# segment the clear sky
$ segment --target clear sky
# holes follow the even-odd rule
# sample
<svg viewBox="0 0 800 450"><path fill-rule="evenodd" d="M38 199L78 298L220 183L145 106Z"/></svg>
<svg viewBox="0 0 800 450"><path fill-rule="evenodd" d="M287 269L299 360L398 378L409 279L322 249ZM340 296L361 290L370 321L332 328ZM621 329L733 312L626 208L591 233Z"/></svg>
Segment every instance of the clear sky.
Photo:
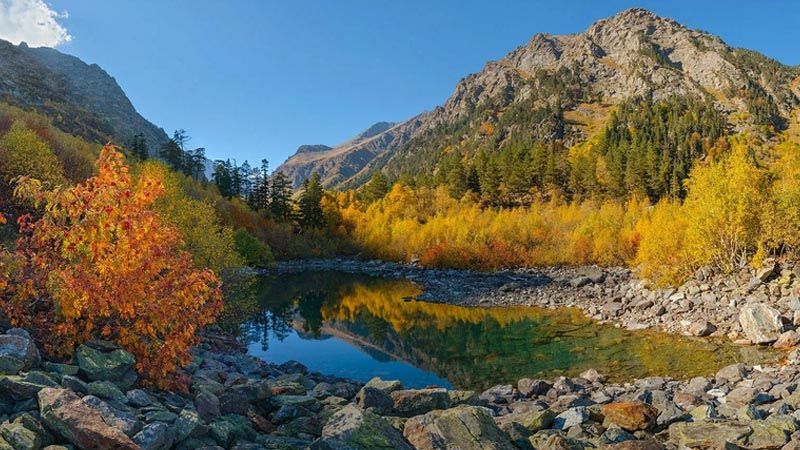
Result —
<svg viewBox="0 0 800 450"><path fill-rule="evenodd" d="M59 15L48 17L62 26L59 49L101 66L117 79L141 114L167 131L184 127L193 138L192 145L206 147L209 157L256 161L267 157L274 168L302 144L337 144L380 120L400 121L444 102L460 78L481 68L487 60L500 58L538 32L567 33L582 31L594 21L633 6L642 6L694 28L699 28L721 36L730 45L755 49L792 66L800 63L800 1L774 1L621 1L573 0L543 1L401 0L229 0L48 0L46 5ZM0 0L8 16L10 3L41 4L42 0Z"/></svg>

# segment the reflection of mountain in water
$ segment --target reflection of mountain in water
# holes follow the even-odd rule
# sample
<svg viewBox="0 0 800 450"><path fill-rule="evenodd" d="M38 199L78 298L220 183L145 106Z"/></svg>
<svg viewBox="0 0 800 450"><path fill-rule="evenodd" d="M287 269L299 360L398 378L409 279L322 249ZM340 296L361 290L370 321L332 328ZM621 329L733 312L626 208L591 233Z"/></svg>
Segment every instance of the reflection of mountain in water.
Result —
<svg viewBox="0 0 800 450"><path fill-rule="evenodd" d="M416 286L406 281L376 279L363 276L337 273L306 273L262 281L258 291L263 310L245 327L250 339L261 340L270 333L277 337L293 328L303 339L322 339L333 336L361 349L375 359L381 361L400 359L445 378L458 387L481 388L526 377L568 375L593 367L613 378L665 375L684 377L712 374L716 368L745 358L735 347L716 344L710 341L676 337L654 332L633 332L595 323L587 319L577 310L546 310L535 308L466 308L443 304L401 301L420 292Z"/></svg>

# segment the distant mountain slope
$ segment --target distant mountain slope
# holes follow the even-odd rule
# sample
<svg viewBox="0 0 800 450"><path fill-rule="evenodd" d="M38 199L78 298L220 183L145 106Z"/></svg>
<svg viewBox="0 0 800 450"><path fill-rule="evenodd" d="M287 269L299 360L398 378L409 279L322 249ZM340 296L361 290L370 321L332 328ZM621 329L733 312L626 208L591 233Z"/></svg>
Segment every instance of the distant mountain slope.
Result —
<svg viewBox="0 0 800 450"><path fill-rule="evenodd" d="M542 141L559 141L568 147L586 140L605 119L613 106L632 98L664 99L681 96L711 99L733 129L754 128L767 124L779 130L788 123L791 111L800 104L800 86L796 80L800 72L753 51L731 48L718 37L701 31L688 29L674 20L660 17L644 9L631 9L595 23L582 33L566 35L539 34L498 61L489 62L482 70L461 80L448 100L442 106L394 126L371 138L317 154L312 158L302 155L291 156L280 169L286 169L295 184L315 171L323 172L325 184L331 187L357 186L366 181L373 170L381 169L394 176L404 173L434 173L442 155L457 149L466 154L500 148L511 139L521 137Z"/></svg>
<svg viewBox="0 0 800 450"><path fill-rule="evenodd" d="M374 159L377 153L382 151L400 136L401 140L403 134L397 130L387 133L395 127L395 123L385 122L378 122L353 138L335 147L330 147L323 145L304 145L299 147L294 155L277 169L287 175L295 188L299 187L303 181L317 171L322 176L324 184L328 186L336 185L355 175L367 164Z"/></svg>
<svg viewBox="0 0 800 450"><path fill-rule="evenodd" d="M136 133L143 133L152 153L169 138L164 130L154 125L139 114L113 77L95 64L89 65L77 58L50 48L31 48L23 43L17 46L0 39L0 98L9 103L34 109L51 117L56 125L66 132L80 136L90 141L101 142L112 140L118 143L127 143Z"/></svg>

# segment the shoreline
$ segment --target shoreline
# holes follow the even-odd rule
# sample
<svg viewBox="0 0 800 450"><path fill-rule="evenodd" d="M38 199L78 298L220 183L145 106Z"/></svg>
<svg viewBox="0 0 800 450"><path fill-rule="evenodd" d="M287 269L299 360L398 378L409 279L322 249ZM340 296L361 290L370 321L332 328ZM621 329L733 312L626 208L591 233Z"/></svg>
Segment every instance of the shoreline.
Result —
<svg viewBox="0 0 800 450"><path fill-rule="evenodd" d="M493 272L481 272L459 269L427 269L414 264L341 258L330 259L280 261L274 268L260 270L265 274L296 273L306 271L337 271L397 279L404 278L418 284L424 292L414 300L471 307L533 306L548 308L571 307L580 309L589 319L632 330L655 329L667 332L699 337L723 337L737 344L765 344L777 341L779 347L788 348L800 344L800 336L792 331L800 322L800 280L792 269L782 268L776 263L760 271L745 271L725 276L704 273L676 288L649 289L644 281L636 279L630 269L618 267L603 268L595 266L572 268L560 267L504 270ZM740 319L741 311L748 305L763 305L771 309L772 318L780 322L780 333L776 322L771 336L752 339L753 333L743 329ZM767 324L760 323L754 328L762 328L761 333Z"/></svg>

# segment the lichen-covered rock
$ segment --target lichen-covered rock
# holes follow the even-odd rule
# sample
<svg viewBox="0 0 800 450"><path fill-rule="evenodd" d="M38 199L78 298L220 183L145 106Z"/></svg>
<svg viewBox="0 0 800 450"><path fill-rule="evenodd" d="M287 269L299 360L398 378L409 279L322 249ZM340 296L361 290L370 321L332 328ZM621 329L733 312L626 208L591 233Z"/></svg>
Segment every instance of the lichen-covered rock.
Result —
<svg viewBox="0 0 800 450"><path fill-rule="evenodd" d="M48 429L65 439L80 449L123 449L137 450L139 446L120 430L107 424L101 413L88 405L71 390L59 388L44 388L38 392L39 407L42 420Z"/></svg>
<svg viewBox="0 0 800 450"><path fill-rule="evenodd" d="M473 406L461 405L450 409L433 411L421 416L413 417L406 422L403 433L406 438L417 450L444 450L456 448L466 450L512 450L516 448L508 435L499 428L487 408Z"/></svg>
<svg viewBox="0 0 800 450"><path fill-rule="evenodd" d="M749 425L732 422L713 422L704 421L700 422L680 422L672 424L668 429L668 433L670 441L691 448L710 448L715 445L726 442L741 445L745 444L747 437L751 434L753 430Z"/></svg>
<svg viewBox="0 0 800 450"><path fill-rule="evenodd" d="M147 425L133 437L134 442L140 446L142 450L167 450L171 448L174 440L174 434L167 424L160 422L155 422Z"/></svg>
<svg viewBox="0 0 800 450"><path fill-rule="evenodd" d="M91 381L110 381L122 389L128 389L136 382L135 363L135 357L130 353L119 348L114 348L106 344L88 343L79 346L76 352L76 359L82 373Z"/></svg>
<svg viewBox="0 0 800 450"><path fill-rule="evenodd" d="M377 414L384 415L391 413L393 406L393 399L386 391L366 385L356 394L356 404L363 409L372 408Z"/></svg>
<svg viewBox="0 0 800 450"><path fill-rule="evenodd" d="M430 389L406 390L395 391L390 394L393 401L393 410L395 414L407 417L423 414L436 409L447 409L450 405L450 397L447 390L442 388L434 388Z"/></svg>
<svg viewBox="0 0 800 450"><path fill-rule="evenodd" d="M335 449L344 448L359 450L388 450L392 449L405 450L413 450L413 448L391 424L380 416L368 410L363 410L353 405L349 405L344 407L332 416L323 429L321 436L312 448L326 449L331 448Z"/></svg>

